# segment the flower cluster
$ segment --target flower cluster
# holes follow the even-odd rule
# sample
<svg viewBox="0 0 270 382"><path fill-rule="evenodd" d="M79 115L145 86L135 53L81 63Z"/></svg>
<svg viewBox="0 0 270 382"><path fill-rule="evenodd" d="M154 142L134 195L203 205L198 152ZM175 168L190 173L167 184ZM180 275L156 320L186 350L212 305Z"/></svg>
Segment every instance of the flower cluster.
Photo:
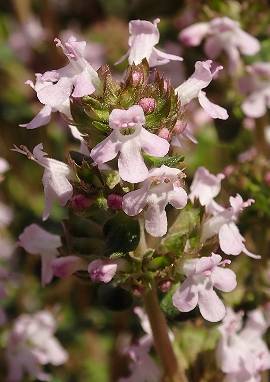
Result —
<svg viewBox="0 0 270 382"><path fill-rule="evenodd" d="M56 322L52 314L48 311L43 310L32 315L24 314L17 318L12 329L9 334L6 352L6 357L8 362L9 372L7 380L11 382L20 382L26 372L32 377L41 381L46 381L50 380L50 375L43 371L42 366L49 364L57 366L61 365L67 361L68 355L54 336L56 329Z"/></svg>
<svg viewBox="0 0 270 382"><path fill-rule="evenodd" d="M236 313L231 309L227 307L227 313L222 323L219 328L221 336L216 353L218 363L221 369L226 375L226 381L231 382L249 382L261 380L260 374L264 371L270 369L270 352L263 338L263 336L270 324L264 314L264 309L258 308L248 314L248 318L244 326L242 320L242 312Z"/></svg>
<svg viewBox="0 0 270 382"><path fill-rule="evenodd" d="M253 314L240 334L238 326L232 334L228 321L233 314L230 310L225 318L226 308L216 291L231 292L237 287L236 273L226 267L232 263L226 256L237 256L242 253L254 259L261 258L247 249L246 240L237 226L241 213L255 202L252 198L245 201L240 194L229 197L229 205L223 206L215 200L219 195L225 174L212 175L205 167L199 167L190 183L184 180L190 175L179 152L187 139L196 144L187 121L194 99L198 101L207 118L227 120L228 110L208 100L205 90L224 68L211 60L196 61L193 75L174 88L166 77L150 68L174 61L182 61L181 57L168 54L156 48L159 41L158 20L153 21L134 20L129 23L129 50L119 62L128 57L129 66L121 81L114 79L108 67L104 65L97 71L86 58L86 43L70 36L66 42L55 39L56 45L61 47L69 63L62 68L36 75L36 82L28 81L43 106L37 116L23 127L33 129L49 123L53 112L61 113L73 137L80 142L80 149L69 153L67 163L48 157L41 142L31 151L25 146L15 146L13 150L26 156L44 168L42 180L45 198L43 220L48 219L55 201L69 209L69 224L65 224L64 236L47 232L36 223L26 227L19 237L18 244L31 254L41 256L42 269L41 278L43 286L51 282L53 276L64 278L73 274L101 284L99 290L141 295L156 283L164 294L174 285L179 284L172 292L172 305L181 312L189 312L197 307L204 319L213 322L225 320L221 329L222 370L228 374L228 381L254 381L260 371L268 368L268 353L261 343L252 343L250 332L254 329L257 313ZM8 357L10 364L19 362L14 372L20 376L25 369L33 376L42 380L46 378L39 366L47 363L62 364L67 357L53 340L54 326L46 323L45 313L32 317L24 316L15 328L9 342ZM181 40L188 45L197 46L205 38L205 50L208 57L214 59L224 50L229 57L231 71L239 67L240 53L251 56L259 50L258 41L243 31L237 22L225 17L190 26L181 33ZM136 344L130 346L126 352L132 361L130 365L131 376L121 379L122 382L135 381L155 382L161 378L161 372L149 355L154 340L151 328L142 310L135 308L146 334ZM269 78L269 67L261 63L250 67L252 84L246 90L247 98L241 107L248 116L254 118L262 116L269 105L269 86L260 76ZM181 224L186 214L199 210L191 224ZM41 332L32 343L31 335L37 331ZM79 229L73 231L72 224L78 220ZM40 347L45 335L47 337L41 352ZM20 339L22 325L24 336Z"/></svg>

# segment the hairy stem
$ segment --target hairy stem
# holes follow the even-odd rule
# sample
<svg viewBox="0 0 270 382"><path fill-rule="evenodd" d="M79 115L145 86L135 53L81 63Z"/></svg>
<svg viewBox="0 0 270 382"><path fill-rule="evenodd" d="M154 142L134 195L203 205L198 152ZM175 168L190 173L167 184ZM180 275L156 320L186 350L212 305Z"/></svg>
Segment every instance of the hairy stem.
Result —
<svg viewBox="0 0 270 382"><path fill-rule="evenodd" d="M151 289L146 292L144 298L145 307L151 326L156 350L161 361L164 369L164 375L163 382L188 382L186 377L178 362L173 349L169 336L169 331L165 317L163 313L160 308L155 285L153 284Z"/></svg>

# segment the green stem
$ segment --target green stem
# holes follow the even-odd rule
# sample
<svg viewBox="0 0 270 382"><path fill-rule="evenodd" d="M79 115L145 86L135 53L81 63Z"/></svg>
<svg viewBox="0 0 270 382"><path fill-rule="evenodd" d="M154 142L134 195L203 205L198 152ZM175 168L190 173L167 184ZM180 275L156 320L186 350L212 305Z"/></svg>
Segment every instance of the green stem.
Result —
<svg viewBox="0 0 270 382"><path fill-rule="evenodd" d="M155 285L153 284L151 289L146 292L144 298L145 307L150 323L152 330L154 340L154 344L158 355L162 363L164 370L164 375L163 382L188 382L183 370L180 366L175 355L169 336L169 331L165 317L163 313L160 308Z"/></svg>

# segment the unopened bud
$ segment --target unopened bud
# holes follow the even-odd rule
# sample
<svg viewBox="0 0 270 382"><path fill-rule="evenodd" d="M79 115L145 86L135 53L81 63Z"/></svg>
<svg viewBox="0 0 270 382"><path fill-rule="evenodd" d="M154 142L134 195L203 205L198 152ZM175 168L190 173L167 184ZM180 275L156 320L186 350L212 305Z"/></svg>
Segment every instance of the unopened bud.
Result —
<svg viewBox="0 0 270 382"><path fill-rule="evenodd" d="M146 98L142 98L139 102L139 104L142 108L145 114L149 114L153 112L156 106L156 102L154 98L150 98L144 97Z"/></svg>
<svg viewBox="0 0 270 382"><path fill-rule="evenodd" d="M139 71L136 71L132 72L132 84L135 86L139 85L143 80L143 74Z"/></svg>
<svg viewBox="0 0 270 382"><path fill-rule="evenodd" d="M158 136L166 140L169 140L170 135L170 131L166 128L163 128L159 131Z"/></svg>
<svg viewBox="0 0 270 382"><path fill-rule="evenodd" d="M164 293L169 292L167 291L171 288L172 284L170 280L168 280L161 282L159 285L159 289Z"/></svg>
<svg viewBox="0 0 270 382"><path fill-rule="evenodd" d="M108 207L115 210L122 209L122 205L123 197L117 194L110 194L107 199L107 201Z"/></svg>
<svg viewBox="0 0 270 382"><path fill-rule="evenodd" d="M264 180L267 185L270 186L270 171L267 171L264 176Z"/></svg>
<svg viewBox="0 0 270 382"><path fill-rule="evenodd" d="M78 195L74 195L71 200L71 205L74 210L82 210L86 209L90 207L92 203L92 201L84 195L82 194L76 194Z"/></svg>

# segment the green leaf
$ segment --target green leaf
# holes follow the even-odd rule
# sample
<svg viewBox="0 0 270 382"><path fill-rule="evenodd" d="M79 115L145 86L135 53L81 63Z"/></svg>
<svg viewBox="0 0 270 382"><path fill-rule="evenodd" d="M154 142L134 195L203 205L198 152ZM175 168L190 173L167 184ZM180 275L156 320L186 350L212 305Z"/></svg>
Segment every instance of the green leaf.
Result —
<svg viewBox="0 0 270 382"><path fill-rule="evenodd" d="M106 133L110 131L110 129L108 125L108 124L101 122L97 121L93 121L92 124L95 128L104 133Z"/></svg>
<svg viewBox="0 0 270 382"><path fill-rule="evenodd" d="M172 319L179 315L179 311L175 308L172 301L172 297L175 291L179 288L180 284L178 283L177 283L168 291L162 299L160 305L162 310L166 315L168 317Z"/></svg>
<svg viewBox="0 0 270 382"><path fill-rule="evenodd" d="M148 265L148 269L152 270L156 270L164 268L168 265L169 265L170 261L169 261L168 257L164 256L158 256L150 261Z"/></svg>
<svg viewBox="0 0 270 382"><path fill-rule="evenodd" d="M153 167L159 167L163 165L165 165L169 167L174 167L179 163L184 161L184 156L180 155L170 156L164 156L163 158L152 156L147 154L143 154L145 160L147 164Z"/></svg>
<svg viewBox="0 0 270 382"><path fill-rule="evenodd" d="M135 250L139 243L140 235L140 230L138 222L130 217L126 215L122 212L119 212L106 222L104 226L103 230L106 240L106 248L109 253L116 252L129 252Z"/></svg>

